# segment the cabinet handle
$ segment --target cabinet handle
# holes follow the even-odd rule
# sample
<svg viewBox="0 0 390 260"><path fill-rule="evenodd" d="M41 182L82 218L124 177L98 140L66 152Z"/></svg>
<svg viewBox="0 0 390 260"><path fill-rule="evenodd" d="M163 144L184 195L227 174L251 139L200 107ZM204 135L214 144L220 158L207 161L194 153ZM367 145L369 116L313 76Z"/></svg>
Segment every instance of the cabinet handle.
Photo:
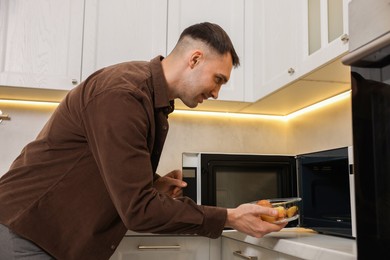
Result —
<svg viewBox="0 0 390 260"><path fill-rule="evenodd" d="M78 84L78 80L76 79L72 79L71 83L74 85L77 85Z"/></svg>
<svg viewBox="0 0 390 260"><path fill-rule="evenodd" d="M0 109L0 123L4 120L9 120L12 119L8 116L10 115L2 114L2 112Z"/></svg>
<svg viewBox="0 0 390 260"><path fill-rule="evenodd" d="M256 256L247 256L241 253L243 252L240 251L235 251L234 250L233 255L238 256L244 259L251 260L256 260L259 258Z"/></svg>
<svg viewBox="0 0 390 260"><path fill-rule="evenodd" d="M288 71L289 74L291 75L295 73L295 70L293 68L289 68Z"/></svg>
<svg viewBox="0 0 390 260"><path fill-rule="evenodd" d="M181 248L180 245L165 245L167 246L159 245L153 245L149 246L143 245L138 245L138 249L141 250L166 250L168 249L173 250L171 249L179 250Z"/></svg>
<svg viewBox="0 0 390 260"><path fill-rule="evenodd" d="M340 37L341 41L344 41L342 42L347 43L349 40L349 35L348 34L344 34Z"/></svg>

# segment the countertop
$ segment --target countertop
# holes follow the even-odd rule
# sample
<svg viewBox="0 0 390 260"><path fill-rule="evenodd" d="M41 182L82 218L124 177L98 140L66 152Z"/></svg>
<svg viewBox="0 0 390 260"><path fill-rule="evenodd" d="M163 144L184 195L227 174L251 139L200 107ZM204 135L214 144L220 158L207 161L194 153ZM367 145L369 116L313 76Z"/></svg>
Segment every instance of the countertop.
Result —
<svg viewBox="0 0 390 260"><path fill-rule="evenodd" d="M227 230L223 232L222 236L258 246L282 253L305 259L327 260L331 259L338 260L347 260L357 259L357 255L356 240L354 239L319 234L310 229L296 228L285 228L280 231L268 234L262 238L255 238L244 234L234 230Z"/></svg>

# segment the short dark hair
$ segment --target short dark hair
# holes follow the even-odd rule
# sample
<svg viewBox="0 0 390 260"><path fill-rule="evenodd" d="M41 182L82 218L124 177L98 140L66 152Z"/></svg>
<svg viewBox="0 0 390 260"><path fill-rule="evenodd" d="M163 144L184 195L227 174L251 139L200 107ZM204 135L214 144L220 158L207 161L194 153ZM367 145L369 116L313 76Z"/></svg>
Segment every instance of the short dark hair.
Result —
<svg viewBox="0 0 390 260"><path fill-rule="evenodd" d="M232 63L234 67L238 67L240 64L239 58L230 39L228 35L219 25L208 22L201 23L195 24L185 29L181 34L178 41L180 42L184 37L188 36L194 39L200 40L210 46L221 55L225 54L230 52L232 59Z"/></svg>

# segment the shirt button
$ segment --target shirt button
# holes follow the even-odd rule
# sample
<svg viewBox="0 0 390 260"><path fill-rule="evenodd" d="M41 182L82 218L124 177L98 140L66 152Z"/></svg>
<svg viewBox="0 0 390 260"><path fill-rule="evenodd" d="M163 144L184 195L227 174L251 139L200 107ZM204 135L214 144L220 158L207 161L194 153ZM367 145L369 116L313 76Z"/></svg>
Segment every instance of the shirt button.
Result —
<svg viewBox="0 0 390 260"><path fill-rule="evenodd" d="M164 128L162 129L166 131L168 128L165 124L162 128Z"/></svg>
<svg viewBox="0 0 390 260"><path fill-rule="evenodd" d="M115 245L111 245L110 249L111 247L111 250L115 250L116 248L116 246Z"/></svg>

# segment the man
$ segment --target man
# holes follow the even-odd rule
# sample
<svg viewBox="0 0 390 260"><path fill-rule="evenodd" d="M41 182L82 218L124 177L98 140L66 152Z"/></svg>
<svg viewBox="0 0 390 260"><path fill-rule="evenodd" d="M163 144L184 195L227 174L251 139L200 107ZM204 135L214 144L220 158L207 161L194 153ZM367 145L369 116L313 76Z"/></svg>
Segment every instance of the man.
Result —
<svg viewBox="0 0 390 260"><path fill-rule="evenodd" d="M219 90L229 79L232 68L239 65L239 59L227 34L216 24L202 23L191 26L183 31L175 48L166 58L157 57L149 62L127 62L102 69L96 72L69 93L60 104L35 140L26 146L11 166L9 170L0 180L0 258L22 259L21 252L29 259L108 259L127 231L184 234L196 234L213 238L219 237L224 227L230 227L259 238L267 233L280 230L284 225L269 224L258 219L260 214L277 215L272 209L249 204L245 204L233 209L203 206L198 205L188 198L179 196L182 188L187 185L182 180L181 171L175 170L162 177L155 173L168 129L167 117L173 110L173 99L180 98L188 107L195 107L205 99L218 97Z"/></svg>

